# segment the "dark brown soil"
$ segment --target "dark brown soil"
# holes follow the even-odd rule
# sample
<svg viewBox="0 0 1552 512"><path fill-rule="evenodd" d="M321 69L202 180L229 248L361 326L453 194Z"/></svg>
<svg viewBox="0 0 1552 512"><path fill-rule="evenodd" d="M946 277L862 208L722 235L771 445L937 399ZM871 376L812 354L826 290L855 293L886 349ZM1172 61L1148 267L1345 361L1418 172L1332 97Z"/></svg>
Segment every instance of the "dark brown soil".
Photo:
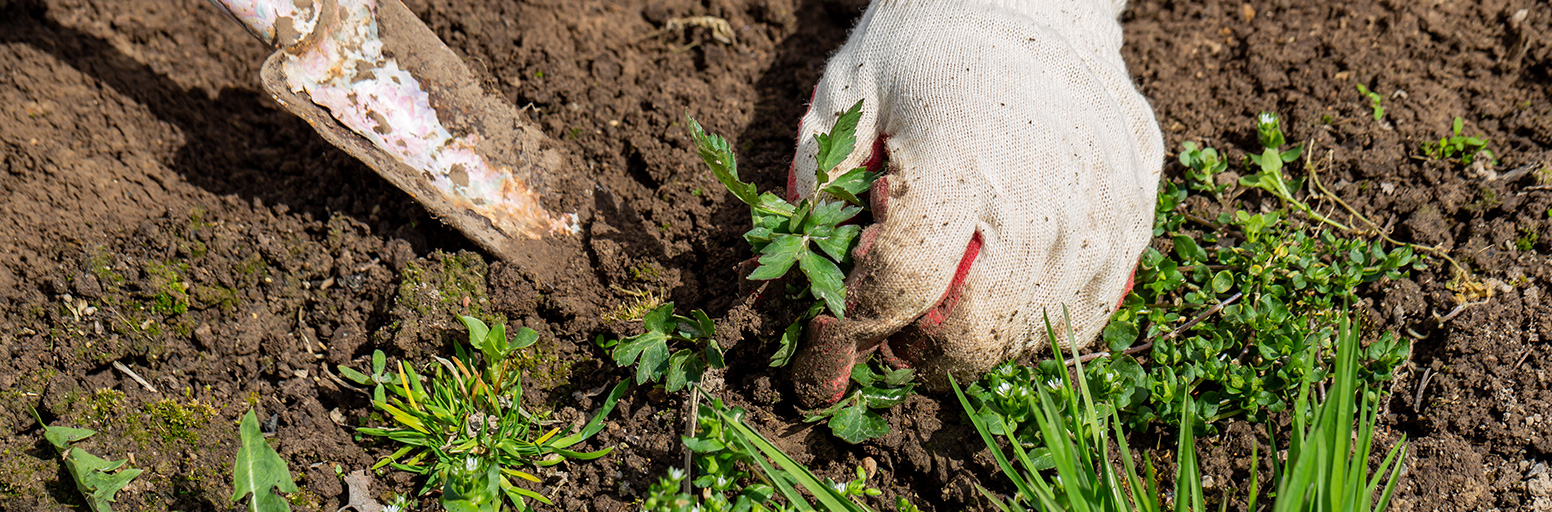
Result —
<svg viewBox="0 0 1552 512"><path fill-rule="evenodd" d="M228 510L237 418L251 406L276 422L274 443L304 487L292 500L304 510L336 510L348 496L335 472L366 468L391 448L355 438L351 426L377 421L363 396L324 375L335 363L362 365L374 348L411 362L444 353L461 331L452 314L469 313L537 329L543 340L531 357L531 404L577 424L597 409L604 387L625 377L590 340L632 330L616 313L650 295L717 317L732 363L719 392L785 448L823 474L835 476L871 457L886 497L905 494L927 510L979 509L973 484L997 486L998 477L953 403L920 396L889 413L893 434L853 448L800 421L783 372L764 368L782 319L761 313L741 291L735 266L750 255L739 238L749 217L696 162L680 122L686 112L733 141L745 170L763 189L782 186L797 122L827 54L840 45L863 0L807 0L407 2L416 13L548 134L588 163L597 176L598 215L586 231L592 276L549 284L471 250L474 246L266 98L256 80L265 49L203 1L0 0L0 398L0 510L55 510L81 502L27 410L33 406L50 422L98 429L85 449L147 469L118 499L124 510ZM1476 2L1135 2L1126 16L1126 58L1173 148L1189 139L1231 149L1254 145L1253 116L1264 109L1281 112L1292 140L1308 141L1332 190L1400 239L1448 248L1490 285L1492 297L1440 323L1459 303L1442 263L1402 281L1375 284L1359 308L1373 329L1417 335L1413 360L1396 381L1383 418L1385 443L1408 437L1412 450L1396 503L1397 510L1552 509L1552 481L1543 476L1552 451L1552 296L1552 195L1544 169L1552 159L1552 13L1544 3L1515 0ZM636 388L590 447L617 446L610 457L542 472L560 510L629 510L663 471L680 460L681 397ZM1416 157L1422 144L1445 134L1455 116L1491 140L1500 178ZM1216 490L1243 486L1249 471L1250 425L1232 422L1199 443ZM717 43L704 28L659 32L670 18L721 16L736 30L735 44ZM1375 123L1356 82L1387 96L1385 123ZM412 490L413 481L388 472L373 490ZM146 379L152 392L111 366L116 361Z"/></svg>

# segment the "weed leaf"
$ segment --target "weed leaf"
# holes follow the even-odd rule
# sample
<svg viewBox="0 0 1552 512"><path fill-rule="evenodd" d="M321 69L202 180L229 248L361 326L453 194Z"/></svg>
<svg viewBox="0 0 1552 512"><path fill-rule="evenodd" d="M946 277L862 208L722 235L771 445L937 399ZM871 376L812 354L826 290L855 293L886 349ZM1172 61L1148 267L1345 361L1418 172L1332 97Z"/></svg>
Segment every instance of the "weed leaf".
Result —
<svg viewBox="0 0 1552 512"><path fill-rule="evenodd" d="M864 401L858 401L852 405L842 409L829 420L829 427L835 436L851 444L858 444L869 439L880 437L888 433L889 428L886 420L876 413L872 412Z"/></svg>
<svg viewBox="0 0 1552 512"><path fill-rule="evenodd" d="M761 265L747 278L753 280L766 280L775 279L784 276L801 254L806 254L805 237L799 235L781 234L774 236L769 244L761 251L762 255L758 260Z"/></svg>
<svg viewBox="0 0 1552 512"><path fill-rule="evenodd" d="M801 322L797 322L788 326L779 341L780 347L772 357L769 367L781 367L787 365L794 353L800 339L803 327Z"/></svg>
<svg viewBox="0 0 1552 512"><path fill-rule="evenodd" d="M818 299L824 301L829 310L839 319L844 319L845 299L844 277L839 268L834 262L810 252L804 252L799 255L799 267L809 279L813 295Z"/></svg>
<svg viewBox="0 0 1552 512"><path fill-rule="evenodd" d="M252 512L282 512L291 510L283 498L271 491L272 488L285 493L297 493L297 488L291 478L286 462L266 443L261 432L254 412L250 409L241 420L240 431L241 446L234 465L234 491L231 501L237 502L250 493L254 496L246 509Z"/></svg>
<svg viewBox="0 0 1552 512"><path fill-rule="evenodd" d="M754 185L740 181L734 155L727 141L719 135L706 133L698 122L687 116L686 120L692 138L696 144L698 154L724 186L740 200L751 206L760 206L761 202Z"/></svg>
<svg viewBox="0 0 1552 512"><path fill-rule="evenodd" d="M855 134L857 125L860 120L863 101L859 100L843 114L838 118L829 135L819 133L816 137L819 145L817 157L818 168L817 173L818 183L825 184L829 181L827 174L852 153L855 148L856 139Z"/></svg>

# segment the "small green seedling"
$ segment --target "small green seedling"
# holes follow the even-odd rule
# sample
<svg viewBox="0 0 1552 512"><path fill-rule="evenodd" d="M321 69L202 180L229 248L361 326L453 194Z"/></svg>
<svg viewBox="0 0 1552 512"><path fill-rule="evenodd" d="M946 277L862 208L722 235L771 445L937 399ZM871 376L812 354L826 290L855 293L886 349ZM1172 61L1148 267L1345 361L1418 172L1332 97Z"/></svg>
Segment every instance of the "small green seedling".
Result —
<svg viewBox="0 0 1552 512"><path fill-rule="evenodd" d="M1369 100L1371 106L1373 119L1378 122L1383 120L1385 111L1382 105L1383 95L1370 91L1364 84L1355 84L1359 92Z"/></svg>
<svg viewBox="0 0 1552 512"><path fill-rule="evenodd" d="M386 396L384 390L386 386L394 386L400 384L397 375L387 372L385 353L380 350L374 350L371 361L372 374L368 375L344 365L336 366L343 377L362 385L373 384L373 401L386 401Z"/></svg>
<svg viewBox="0 0 1552 512"><path fill-rule="evenodd" d="M1459 165L1468 166L1479 159L1484 159L1489 163L1496 163L1493 152L1486 147L1490 142L1483 136L1463 136L1463 119L1457 116L1452 123L1452 135L1443 137L1435 143L1425 144L1422 149L1429 158L1441 160L1447 160L1458 159Z"/></svg>
<svg viewBox="0 0 1552 512"><path fill-rule="evenodd" d="M1232 183L1217 184L1214 177L1226 169L1227 163L1213 147L1199 148L1195 142L1185 141L1178 160L1186 167L1186 176L1188 180L1188 184L1192 190L1207 192L1217 195L1225 191Z"/></svg>
<svg viewBox="0 0 1552 512"><path fill-rule="evenodd" d="M538 477L517 468L524 466L552 466L568 460L592 460L610 453L612 447L592 452L577 452L569 449L596 434L628 385L623 382L615 386L597 413L579 432L559 437L559 427L540 433L536 428L542 419L522 408L521 370L511 354L534 343L538 334L524 327L509 341L503 324L491 327L474 317L460 316L468 328L471 351L458 344L454 360L438 358L434 374L428 377L400 362L396 385L385 386L390 396L372 405L391 416L396 426L359 429L362 434L390 439L404 446L376 464L373 469L389 466L428 478L419 493L441 490L441 504L449 511L499 512L507 501L517 511L528 511L526 498L549 504L547 497L512 483L511 477L539 483Z"/></svg>
<svg viewBox="0 0 1552 512"><path fill-rule="evenodd" d="M836 437L854 445L889 433L889 424L873 409L886 409L904 402L914 389L914 371L907 368L892 370L876 370L871 363L853 365L851 379L856 385L849 396L825 409L809 412L805 418L806 423L828 420L828 426Z"/></svg>
<svg viewBox="0 0 1552 512"><path fill-rule="evenodd" d="M251 512L286 512L291 509L285 499L271 489L284 493L294 493L298 490L289 472L287 464L264 439L254 411L250 409L242 418L240 424L240 447L233 468L233 478L234 492L230 501L238 502L251 493L252 497L244 509Z"/></svg>
<svg viewBox="0 0 1552 512"><path fill-rule="evenodd" d="M118 469L126 464L126 460L109 461L93 455L80 448L69 446L73 443L87 438L95 434L95 430L66 427L47 426L35 410L29 408L34 418L44 429L44 437L60 455L77 488L94 512L112 512L115 494L142 472L139 468Z"/></svg>
<svg viewBox="0 0 1552 512"><path fill-rule="evenodd" d="M1286 150L1281 149L1285 141L1278 116L1263 111L1257 118L1258 139L1264 150L1247 158L1259 169L1258 173L1240 178L1240 185L1260 189L1277 197L1287 204L1321 222L1326 223L1345 231L1352 231L1347 226L1317 212L1308 205L1294 196L1294 192L1303 186L1303 180L1288 180L1282 171L1284 164L1292 162L1302 155L1302 145L1296 145Z"/></svg>
<svg viewBox="0 0 1552 512"><path fill-rule="evenodd" d="M850 264L850 253L862 228L854 224L842 224L862 213L864 204L856 197L868 189L877 176L860 167L831 176L842 161L854 151L856 127L861 117L862 102L859 101L839 117L831 133L818 135L817 178L819 185L810 197L803 198L795 205L770 192L758 192L753 184L741 181L733 152L727 141L718 135L708 133L693 119L686 119L699 155L722 183L735 197L751 207L754 227L743 236L759 256L759 267L747 277L752 280L770 280L783 277L795 264L808 279L808 292L814 299L822 301L837 318L845 318L844 268Z"/></svg>
<svg viewBox="0 0 1552 512"><path fill-rule="evenodd" d="M645 332L622 340L606 340L601 335L595 343L604 348L612 348L612 356L619 367L637 365L636 382L642 384L664 379L665 391L675 392L686 388L688 384L699 383L706 369L725 368L724 353L715 338L715 328L710 318L701 310L693 310L690 317L673 314L674 303L666 303L646 314L643 319ZM670 342L678 346L686 346L670 354Z"/></svg>

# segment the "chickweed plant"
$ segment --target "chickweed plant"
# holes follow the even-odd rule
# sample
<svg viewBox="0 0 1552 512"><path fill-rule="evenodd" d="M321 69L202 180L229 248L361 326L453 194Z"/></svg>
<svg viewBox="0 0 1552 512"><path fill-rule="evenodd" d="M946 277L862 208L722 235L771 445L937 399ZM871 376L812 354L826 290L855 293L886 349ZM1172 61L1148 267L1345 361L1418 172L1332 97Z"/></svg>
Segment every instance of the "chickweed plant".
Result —
<svg viewBox="0 0 1552 512"><path fill-rule="evenodd" d="M610 452L612 447L592 452L579 452L568 449L596 434L629 383L616 384L597 414L578 432L560 437L559 427L542 430L543 419L522 408L521 372L509 355L534 343L538 334L524 327L509 341L503 324L492 327L473 317L461 316L469 331L470 349L458 344L454 360L438 358L434 373L426 377L401 361L394 372L398 375L386 388L387 400L374 400L373 406L392 417L394 426L360 429L359 433L393 440L404 446L376 464L373 469L387 466L427 477L420 494L441 490L440 503L451 512L499 512L508 502L515 511L529 510L526 499L552 504L546 496L515 484L513 478L539 483L539 478L520 468L553 466L568 460L593 460Z"/></svg>
<svg viewBox="0 0 1552 512"><path fill-rule="evenodd" d="M979 486L979 491L1002 511L1158 511L1164 509L1153 464L1144 457L1141 475L1126 440L1126 429L1115 410L1115 404L1096 401L1079 358L1073 358L1075 378L1070 376L1064 364L1058 378L1034 386L1034 392L1020 394L1019 419L999 412L981 414L955 380L950 382L961 404L1004 475L1012 482L1017 493L1008 501ZM1174 510L1205 512L1199 469L1195 459L1191 401L1182 399ZM993 436L1015 430L1016 421L1032 423L1042 446L1036 453L1026 449L1023 441L1008 442L1014 455L1012 462ZM1055 361L1063 361L1063 355L1047 319L1048 340L1055 351ZM999 388L1011 387L1015 384L1003 381ZM1044 472L1054 470L1054 479Z"/></svg>
<svg viewBox="0 0 1552 512"><path fill-rule="evenodd" d="M1262 190L1281 200L1283 209L1252 214L1234 201L1212 221L1186 211L1188 191L1168 181L1161 186L1154 234L1169 243L1145 249L1135 279L1136 285L1101 335L1107 353L1087 366L1087 380L1102 403L1111 401L1133 422L1177 421L1183 396L1190 396L1194 412L1206 423L1243 413L1255 422L1288 408L1306 378L1322 379L1332 363L1337 322L1362 285L1385 279L1399 279L1424 265L1410 244L1387 248L1385 243L1350 237L1346 227L1321 214L1295 196L1304 180L1289 180L1284 165L1300 157L1300 147L1284 148L1285 138L1276 115L1261 114L1257 128L1262 151L1248 159L1257 172L1240 180L1239 186ZM1388 379L1409 353L1410 343L1387 333L1364 350L1359 381L1368 384ZM1224 168L1209 157L1217 152L1190 145L1180 157L1190 179L1212 185L1211 174ZM1051 381L1064 369L1049 362L1031 371L1002 366L988 378L1006 381ZM1237 295L1243 298L1190 326L1187 321ZM996 381L969 388L975 393L996 393ZM1146 354L1147 365L1133 359L1130 353Z"/></svg>
<svg viewBox="0 0 1552 512"><path fill-rule="evenodd" d="M1462 135L1463 125L1463 119L1457 116L1452 123L1452 134L1444 137L1434 143L1428 143L1423 146L1424 153L1429 159L1444 160L1456 160L1461 166L1469 166L1479 159L1483 159L1489 163L1496 163L1494 153L1486 147L1490 141L1482 136L1466 136Z"/></svg>

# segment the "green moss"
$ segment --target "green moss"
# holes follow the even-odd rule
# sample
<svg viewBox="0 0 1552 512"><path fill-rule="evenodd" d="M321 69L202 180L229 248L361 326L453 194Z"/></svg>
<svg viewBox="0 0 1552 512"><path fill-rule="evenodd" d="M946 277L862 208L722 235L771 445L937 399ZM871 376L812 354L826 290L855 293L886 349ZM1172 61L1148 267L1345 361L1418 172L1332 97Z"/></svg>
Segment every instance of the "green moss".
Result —
<svg viewBox="0 0 1552 512"><path fill-rule="evenodd" d="M234 268L241 274L247 276L257 276L261 277L269 272L267 270L268 267L264 260L259 254L255 253L246 258Z"/></svg>
<svg viewBox="0 0 1552 512"><path fill-rule="evenodd" d="M103 245L94 246L93 251L87 262L89 272L98 278L100 284L107 293L117 293L128 280L125 276L114 269L112 256Z"/></svg>
<svg viewBox="0 0 1552 512"><path fill-rule="evenodd" d="M504 323L505 318L488 311L487 276L489 267L478 254L466 250L451 254L437 250L427 257L429 265L417 261L407 264L401 273L396 303L420 316L425 316L437 313L462 313L479 318L489 324Z"/></svg>
<svg viewBox="0 0 1552 512"><path fill-rule="evenodd" d="M546 389L552 389L564 386L570 383L573 362L562 357L556 343L549 339L543 339L526 349L518 351L510 356L514 366L524 372L524 384Z"/></svg>
<svg viewBox="0 0 1552 512"><path fill-rule="evenodd" d="M197 431L206 427L210 418L217 413L214 409L196 400L186 405L171 399L163 399L143 406L142 411L149 419L146 426L151 433L159 435L164 443L184 442L190 444L196 444L199 440Z"/></svg>
<svg viewBox="0 0 1552 512"><path fill-rule="evenodd" d="M1520 230L1521 236L1515 242L1516 248L1521 251L1532 251L1539 239L1539 234L1531 228L1522 227Z"/></svg>
<svg viewBox="0 0 1552 512"><path fill-rule="evenodd" d="M224 312L233 312L242 302L237 289L218 285L214 286L197 284L191 288L191 296L203 307L217 307Z"/></svg>
<svg viewBox="0 0 1552 512"><path fill-rule="evenodd" d="M150 311L166 315L182 314L187 312L189 304L187 288L179 271L180 265L186 273L187 264L173 265L157 261L148 261L143 265L142 270L146 275L148 280L146 293L150 294Z"/></svg>

